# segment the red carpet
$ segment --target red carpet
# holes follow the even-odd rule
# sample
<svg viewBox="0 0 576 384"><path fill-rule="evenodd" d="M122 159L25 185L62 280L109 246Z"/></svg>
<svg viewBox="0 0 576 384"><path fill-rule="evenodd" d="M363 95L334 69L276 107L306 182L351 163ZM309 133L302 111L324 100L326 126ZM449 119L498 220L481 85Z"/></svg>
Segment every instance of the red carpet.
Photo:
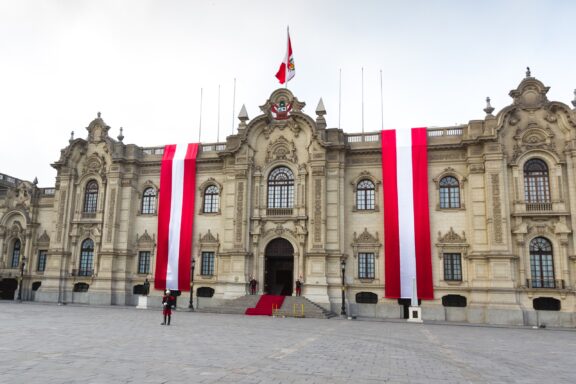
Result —
<svg viewBox="0 0 576 384"><path fill-rule="evenodd" d="M284 300L284 296L270 295L262 295L257 304L255 308L248 308L245 313L247 315L254 315L271 316L273 308L281 308Z"/></svg>

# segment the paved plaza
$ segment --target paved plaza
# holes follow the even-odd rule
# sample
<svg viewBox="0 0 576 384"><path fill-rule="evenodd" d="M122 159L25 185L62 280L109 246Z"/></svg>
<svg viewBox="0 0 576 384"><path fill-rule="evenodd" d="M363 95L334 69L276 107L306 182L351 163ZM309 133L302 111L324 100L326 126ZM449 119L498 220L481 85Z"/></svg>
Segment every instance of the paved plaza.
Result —
<svg viewBox="0 0 576 384"><path fill-rule="evenodd" d="M485 327L475 326L333 319L327 320L239 316L176 311L171 326L161 326L161 311L119 307L93 307L48 305L29 303L0 302L0 383L140 383L477 383L576 383L576 332L572 330Z"/></svg>

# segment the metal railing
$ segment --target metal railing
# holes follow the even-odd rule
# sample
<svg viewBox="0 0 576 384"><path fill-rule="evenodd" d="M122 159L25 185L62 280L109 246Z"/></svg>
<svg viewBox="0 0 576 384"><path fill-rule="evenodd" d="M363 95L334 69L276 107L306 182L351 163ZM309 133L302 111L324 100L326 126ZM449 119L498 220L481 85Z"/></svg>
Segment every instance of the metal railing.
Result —
<svg viewBox="0 0 576 384"><path fill-rule="evenodd" d="M215 152L222 151L226 149L226 143L215 143L211 144L201 145L201 151L204 152Z"/></svg>
<svg viewBox="0 0 576 384"><path fill-rule="evenodd" d="M526 203L526 211L529 212L541 212L552 211L553 206L551 202L539 202L535 203Z"/></svg>
<svg viewBox="0 0 576 384"><path fill-rule="evenodd" d="M565 289L565 284L564 280L560 279L526 279L526 286L529 288L534 288L555 289Z"/></svg>
<svg viewBox="0 0 576 384"><path fill-rule="evenodd" d="M293 215L293 208L267 208L266 213L269 216L289 216Z"/></svg>
<svg viewBox="0 0 576 384"><path fill-rule="evenodd" d="M347 143L351 143L370 142L379 142L380 140L380 134L376 133L377 134L371 133L366 133L364 134L348 134L346 135L346 139Z"/></svg>
<svg viewBox="0 0 576 384"><path fill-rule="evenodd" d="M72 272L72 276L87 277L92 277L94 274L94 270L92 269L73 269Z"/></svg>

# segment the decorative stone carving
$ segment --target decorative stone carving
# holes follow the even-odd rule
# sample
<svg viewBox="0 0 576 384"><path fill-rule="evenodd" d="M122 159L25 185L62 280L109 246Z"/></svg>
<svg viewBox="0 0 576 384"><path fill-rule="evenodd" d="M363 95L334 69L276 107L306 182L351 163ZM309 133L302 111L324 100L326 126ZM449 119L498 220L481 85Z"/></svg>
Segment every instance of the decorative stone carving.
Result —
<svg viewBox="0 0 576 384"><path fill-rule="evenodd" d="M359 237L355 231L353 235L354 243L379 243L378 234L378 232L376 232L376 236L374 236L367 231L366 227Z"/></svg>
<svg viewBox="0 0 576 384"><path fill-rule="evenodd" d="M277 224L274 228L270 228L264 232L264 236L274 233L275 236L281 236L285 234L285 233L289 233L291 235L295 238L296 238L297 234L294 230L286 228L281 224Z"/></svg>
<svg viewBox="0 0 576 384"><path fill-rule="evenodd" d="M199 238L200 243L204 244L209 243L219 243L219 237L218 233L216 237L214 237L209 229L207 233L203 236L200 233Z"/></svg>
<svg viewBox="0 0 576 384"><path fill-rule="evenodd" d="M155 244L155 236L154 234L152 238L147 231L146 229L144 233L142 236L135 235L137 239L136 242L139 248L149 248L154 246Z"/></svg>
<svg viewBox="0 0 576 384"><path fill-rule="evenodd" d="M86 160L82 169L82 174L97 174L105 176L106 161L105 161L104 157L96 153L94 153Z"/></svg>
<svg viewBox="0 0 576 384"><path fill-rule="evenodd" d="M282 88L273 92L269 99L264 105L260 106L261 111L267 115L274 122L287 120L290 116L292 112L300 112L305 105L305 103L301 102L286 88Z"/></svg>
<svg viewBox="0 0 576 384"><path fill-rule="evenodd" d="M493 225L494 239L496 243L503 243L503 230L502 226L503 226L501 202L500 191L499 174L492 174L490 175L492 187L492 201Z"/></svg>
<svg viewBox="0 0 576 384"><path fill-rule="evenodd" d="M37 238L37 243L42 245L49 244L50 240L50 238L46 230L44 230L42 234Z"/></svg>
<svg viewBox="0 0 576 384"><path fill-rule="evenodd" d="M274 141L269 144L266 153L266 163L269 163L275 160L286 160L291 162L297 164L298 160L295 146L294 142L288 141L284 136L280 136L277 140Z"/></svg>
<svg viewBox="0 0 576 384"><path fill-rule="evenodd" d="M438 233L438 242L441 243L466 243L466 238L465 233L466 232L462 231L462 236L458 235L453 229L451 226L450 229L445 235L442 235L440 231Z"/></svg>

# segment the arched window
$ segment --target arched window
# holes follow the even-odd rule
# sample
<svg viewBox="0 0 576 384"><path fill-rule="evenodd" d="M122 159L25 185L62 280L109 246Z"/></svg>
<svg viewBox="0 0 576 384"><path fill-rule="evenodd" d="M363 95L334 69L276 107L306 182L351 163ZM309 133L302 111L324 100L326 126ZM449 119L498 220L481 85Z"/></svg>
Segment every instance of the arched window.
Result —
<svg viewBox="0 0 576 384"><path fill-rule="evenodd" d="M14 268L18 268L20 260L21 248L21 241L17 238L14 242L12 252L11 268L16 269Z"/></svg>
<svg viewBox="0 0 576 384"><path fill-rule="evenodd" d="M548 172L548 168L545 162L539 159L530 159L524 166L524 179L525 199L526 203L550 203L550 194Z"/></svg>
<svg viewBox="0 0 576 384"><path fill-rule="evenodd" d="M365 179L360 181L357 185L356 198L356 206L358 210L375 210L375 186L373 182Z"/></svg>
<svg viewBox="0 0 576 384"><path fill-rule="evenodd" d="M156 202L156 192L154 188L150 187L144 190L142 200L142 208L141 210L142 214L155 214Z"/></svg>
<svg viewBox="0 0 576 384"><path fill-rule="evenodd" d="M286 167L278 167L271 172L268 178L268 208L293 208L294 192L294 177L292 171Z"/></svg>
<svg viewBox="0 0 576 384"><path fill-rule="evenodd" d="M87 239L82 242L81 247L80 261L79 265L78 274L80 276L92 276L93 272L94 243L91 239Z"/></svg>
<svg viewBox="0 0 576 384"><path fill-rule="evenodd" d="M215 185L210 185L205 189L204 194L204 213L217 213L219 210L219 188Z"/></svg>
<svg viewBox="0 0 576 384"><path fill-rule="evenodd" d="M440 199L440 208L460 208L460 188L458 180L452 176L446 176L441 179L439 183Z"/></svg>
<svg viewBox="0 0 576 384"><path fill-rule="evenodd" d="M98 183L94 180L92 180L87 183L85 190L84 201L84 213L95 213L97 208L98 188Z"/></svg>
<svg viewBox="0 0 576 384"><path fill-rule="evenodd" d="M531 282L530 287L535 288L556 288L554 272L552 244L546 238L540 237L535 237L530 243L530 256L531 278Z"/></svg>

